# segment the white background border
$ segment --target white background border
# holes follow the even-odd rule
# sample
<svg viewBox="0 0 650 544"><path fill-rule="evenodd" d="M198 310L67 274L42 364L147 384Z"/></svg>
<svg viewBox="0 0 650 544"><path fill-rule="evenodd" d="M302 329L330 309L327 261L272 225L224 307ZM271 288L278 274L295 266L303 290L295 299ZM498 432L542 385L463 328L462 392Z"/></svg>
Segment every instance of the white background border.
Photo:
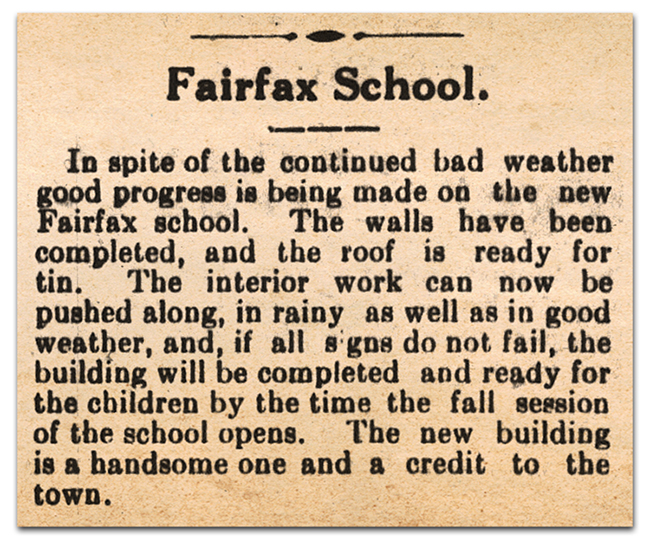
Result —
<svg viewBox="0 0 650 544"><path fill-rule="evenodd" d="M313 0L309 2L290 0L239 0L232 2L197 0L171 1L111 0L5 1L0 20L0 42L4 69L0 84L3 101L0 110L3 170L0 179L4 193L0 199L0 238L2 246L0 305L0 339L2 374L0 380L0 423L3 437L1 449L0 536L4 544L16 542L31 544L85 543L91 538L94 544L113 543L118 539L125 544L140 539L150 539L157 544L177 543L178 539L191 538L194 543L211 542L244 544L259 540L267 544L298 544L308 540L310 544L329 544L333 540L372 539L373 544L387 544L396 539L412 542L436 542L460 544L471 542L510 544L533 544L588 539L589 544L609 544L615 539L637 542L650 542L650 432L648 421L650 402L650 351L648 345L650 334L650 260L650 214L644 207L650 205L650 169L643 163L648 155L648 107L643 101L644 96L650 100L648 88L648 49L650 26L650 4L647 0L589 1L570 0L520 1L509 0L436 2L421 0L402 0L398 2L382 0ZM28 530L16 528L16 379L15 315L16 298L16 13L21 12L52 12L66 12L228 12L431 12L435 11L474 12L628 12L634 13L635 55L635 526L634 530L594 529L532 529L510 530L501 529L323 530L192 530L188 529L116 530Z"/></svg>

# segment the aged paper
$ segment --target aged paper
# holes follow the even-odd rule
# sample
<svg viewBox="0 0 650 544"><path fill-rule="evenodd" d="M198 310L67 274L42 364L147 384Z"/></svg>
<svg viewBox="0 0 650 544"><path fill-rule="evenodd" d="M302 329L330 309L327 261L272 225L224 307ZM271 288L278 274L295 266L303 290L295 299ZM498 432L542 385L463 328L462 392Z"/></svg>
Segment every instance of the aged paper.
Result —
<svg viewBox="0 0 650 544"><path fill-rule="evenodd" d="M18 525L27 526L631 526L633 462L632 404L632 15L116 15L29 14L18 17Z"/></svg>

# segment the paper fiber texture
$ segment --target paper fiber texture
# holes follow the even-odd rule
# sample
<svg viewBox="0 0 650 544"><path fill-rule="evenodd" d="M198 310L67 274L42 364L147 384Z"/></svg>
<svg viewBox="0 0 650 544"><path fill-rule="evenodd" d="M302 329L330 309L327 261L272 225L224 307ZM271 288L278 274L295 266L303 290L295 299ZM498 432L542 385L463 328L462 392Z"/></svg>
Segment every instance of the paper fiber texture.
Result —
<svg viewBox="0 0 650 544"><path fill-rule="evenodd" d="M632 203L632 16L623 14L529 15L217 15L28 14L18 16L18 492L18 524L22 526L630 526L633 512Z"/></svg>

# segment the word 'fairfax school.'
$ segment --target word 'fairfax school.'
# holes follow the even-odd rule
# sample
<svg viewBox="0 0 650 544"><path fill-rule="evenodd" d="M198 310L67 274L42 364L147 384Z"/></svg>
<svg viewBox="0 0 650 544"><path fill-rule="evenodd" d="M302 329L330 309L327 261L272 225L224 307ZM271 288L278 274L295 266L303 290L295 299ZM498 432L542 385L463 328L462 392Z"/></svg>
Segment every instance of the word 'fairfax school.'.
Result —
<svg viewBox="0 0 650 544"><path fill-rule="evenodd" d="M396 77L394 66L385 66L382 79L372 77L360 80L358 67L339 67L334 74L334 80L338 84L333 93L334 101L353 101L361 97L364 101L390 100L415 100L426 101L433 99L437 95L442 101L453 101L462 96L463 100L475 100L474 89L474 68L470 65L463 65L463 77L443 79L436 83L431 78L423 77L412 81L402 77ZM271 78L272 70L269 66L261 66L253 78L240 78L232 79L232 70L226 66L221 73L222 77L218 80L203 78L193 83L195 99L200 102L211 101L245 101L251 99L262 101L269 99L279 102L286 101L306 101L311 102L319 100L314 87L318 85L317 79L301 79ZM190 79L195 76L196 70L193 66L180 67L169 67L167 101L177 101L181 100L182 89L190 89ZM481 89L478 93L478 100L485 100L489 97L487 91Z"/></svg>

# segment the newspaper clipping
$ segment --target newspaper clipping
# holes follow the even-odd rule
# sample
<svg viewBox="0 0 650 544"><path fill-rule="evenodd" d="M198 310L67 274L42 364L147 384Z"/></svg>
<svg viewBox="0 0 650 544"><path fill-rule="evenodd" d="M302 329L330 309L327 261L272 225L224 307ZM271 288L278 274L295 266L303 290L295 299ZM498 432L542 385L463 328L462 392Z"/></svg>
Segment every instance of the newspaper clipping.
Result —
<svg viewBox="0 0 650 544"><path fill-rule="evenodd" d="M18 16L18 433L18 524L22 526L631 526L633 509L632 357L633 191L632 15L618 14L531 15L27 14Z"/></svg>

